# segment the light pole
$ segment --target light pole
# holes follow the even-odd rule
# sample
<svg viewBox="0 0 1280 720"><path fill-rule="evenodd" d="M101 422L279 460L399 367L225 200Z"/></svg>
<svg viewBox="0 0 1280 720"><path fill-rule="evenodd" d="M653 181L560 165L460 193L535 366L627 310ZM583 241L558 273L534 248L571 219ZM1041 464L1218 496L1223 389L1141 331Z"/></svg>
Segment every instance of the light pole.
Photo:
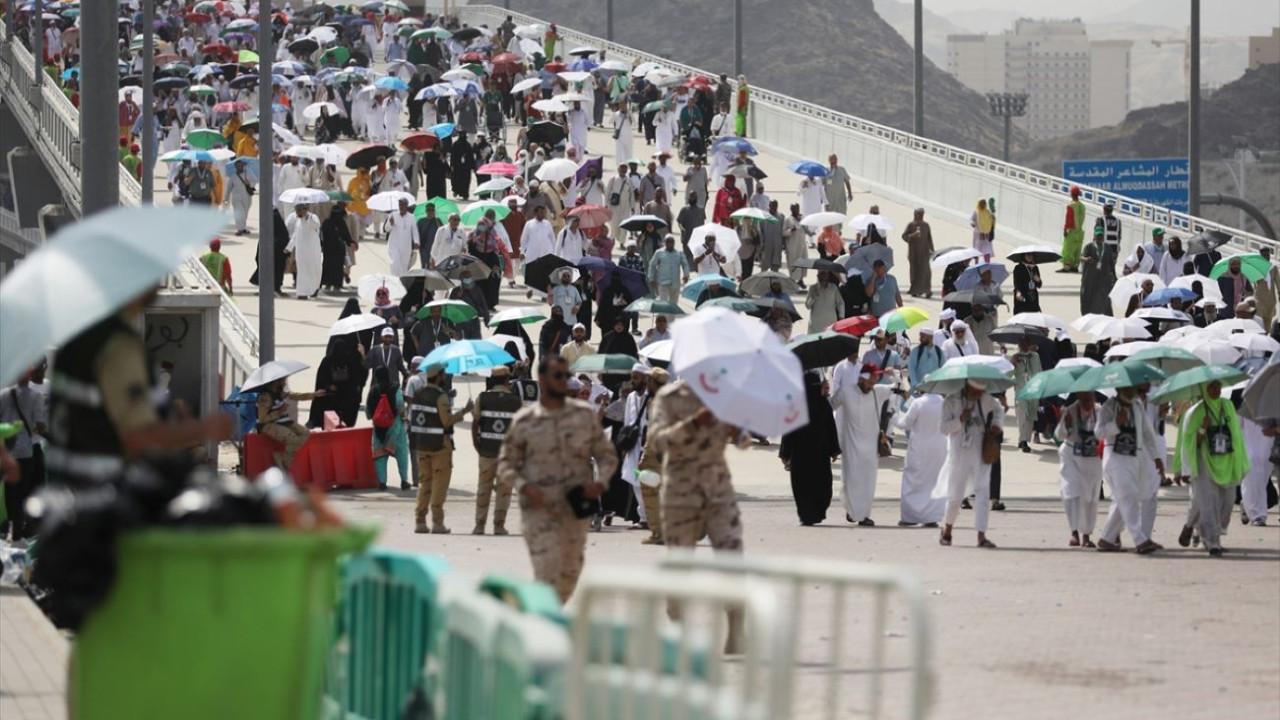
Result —
<svg viewBox="0 0 1280 720"><path fill-rule="evenodd" d="M79 20L81 28L81 95L80 114L81 172L81 213L84 217L119 205L119 188L120 170L118 150L119 126L108 119L117 115L119 79L117 42L119 13L116 0L97 0L82 4Z"/></svg>
<svg viewBox="0 0 1280 720"><path fill-rule="evenodd" d="M614 5L613 0L606 0L606 39L612 43L614 39Z"/></svg>
<svg viewBox="0 0 1280 720"><path fill-rule="evenodd" d="M1005 93L988 93L987 97L989 102L992 115L1004 118L1004 133L1003 158L1004 162L1009 162L1012 122L1012 117L1020 117L1026 114L1028 93Z"/></svg>
<svg viewBox="0 0 1280 720"><path fill-rule="evenodd" d="M142 111L142 148L143 166L140 180L141 186L141 200L144 205L153 203L154 185L155 152L158 148L155 124L154 69L154 12L155 0L143 0L143 56L142 79L143 90Z"/></svg>
<svg viewBox="0 0 1280 720"><path fill-rule="evenodd" d="M914 7L914 114L913 133L919 137L924 137L924 63L923 40L923 0L915 0Z"/></svg>
<svg viewBox="0 0 1280 720"><path fill-rule="evenodd" d="M1188 176L1189 214L1194 217L1198 217L1200 213L1200 178L1201 156L1200 119L1200 41L1201 37L1200 14L1200 0L1191 0L1190 34L1188 48L1190 59L1190 73L1188 95Z"/></svg>
<svg viewBox="0 0 1280 720"><path fill-rule="evenodd" d="M259 147L259 184L258 189L259 219L259 360L263 363L275 360L275 315L274 294L276 271L274 260L274 220L272 198L274 133L272 123L272 70L271 59L275 54L272 48L273 36L271 23L272 7L271 2L261 2L258 23L257 50L259 57L258 81L259 102L258 129Z"/></svg>
<svg viewBox="0 0 1280 720"><path fill-rule="evenodd" d="M734 10L733 14L734 30L734 71L735 77L743 75L743 11L742 0L734 0Z"/></svg>

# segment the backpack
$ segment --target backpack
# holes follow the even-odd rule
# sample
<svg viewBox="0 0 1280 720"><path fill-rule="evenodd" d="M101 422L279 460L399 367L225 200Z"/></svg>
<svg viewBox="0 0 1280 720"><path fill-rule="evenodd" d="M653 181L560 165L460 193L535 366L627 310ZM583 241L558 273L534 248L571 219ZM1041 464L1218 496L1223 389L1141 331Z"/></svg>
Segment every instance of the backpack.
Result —
<svg viewBox="0 0 1280 720"><path fill-rule="evenodd" d="M395 416L387 396L383 395L380 399L373 414L372 421L375 428L384 430L393 426L395 421Z"/></svg>

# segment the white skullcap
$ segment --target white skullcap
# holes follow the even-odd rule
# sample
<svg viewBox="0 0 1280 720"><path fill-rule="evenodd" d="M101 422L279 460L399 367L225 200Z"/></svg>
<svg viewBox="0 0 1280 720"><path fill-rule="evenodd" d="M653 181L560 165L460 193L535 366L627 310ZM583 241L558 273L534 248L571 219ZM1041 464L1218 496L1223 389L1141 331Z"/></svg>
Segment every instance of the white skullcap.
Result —
<svg viewBox="0 0 1280 720"><path fill-rule="evenodd" d="M646 365L638 362L632 365L631 372L634 373L638 373L647 374L650 368Z"/></svg>
<svg viewBox="0 0 1280 720"><path fill-rule="evenodd" d="M956 317L956 311L952 308L947 308L942 311L938 316L940 320L953 319Z"/></svg>
<svg viewBox="0 0 1280 720"><path fill-rule="evenodd" d="M388 327L384 327L381 332L381 337L395 336L395 332L392 328Z"/></svg>
<svg viewBox="0 0 1280 720"><path fill-rule="evenodd" d="M869 334L874 337L884 337L886 332L885 328L881 327L875 327Z"/></svg>
<svg viewBox="0 0 1280 720"><path fill-rule="evenodd" d="M919 332L923 335L933 336L937 331L935 328L929 327L922 327Z"/></svg>
<svg viewBox="0 0 1280 720"><path fill-rule="evenodd" d="M970 329L969 327L965 322L956 320L951 327L952 332L956 332Z"/></svg>
<svg viewBox="0 0 1280 720"><path fill-rule="evenodd" d="M581 328L584 332L586 329L585 325L581 323L575 323L575 325L571 329L575 331Z"/></svg>

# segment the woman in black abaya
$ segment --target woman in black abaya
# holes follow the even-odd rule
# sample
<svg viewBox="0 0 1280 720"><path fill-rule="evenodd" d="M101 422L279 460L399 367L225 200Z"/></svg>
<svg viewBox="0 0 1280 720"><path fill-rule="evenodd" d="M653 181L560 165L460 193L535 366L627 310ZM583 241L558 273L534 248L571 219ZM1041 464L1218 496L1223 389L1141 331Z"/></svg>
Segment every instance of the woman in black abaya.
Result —
<svg viewBox="0 0 1280 720"><path fill-rule="evenodd" d="M792 489L801 525L809 526L822 522L831 503L833 479L832 462L840 453L838 432L834 419L832 406L823 392L823 381L819 371L809 370L803 375L810 419L807 425L782 437L779 454L785 468L789 470Z"/></svg>

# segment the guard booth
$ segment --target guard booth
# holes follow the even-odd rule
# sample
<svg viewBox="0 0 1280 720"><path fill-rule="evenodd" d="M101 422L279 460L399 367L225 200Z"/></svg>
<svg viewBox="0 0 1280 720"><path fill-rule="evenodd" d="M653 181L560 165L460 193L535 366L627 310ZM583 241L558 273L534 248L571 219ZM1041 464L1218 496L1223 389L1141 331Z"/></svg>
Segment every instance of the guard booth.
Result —
<svg viewBox="0 0 1280 720"><path fill-rule="evenodd" d="M185 266L169 276L152 305L144 311L141 329L146 347L156 365L162 391L166 385L170 400L182 400L193 416L198 417L217 410L221 395L219 380L219 323L222 294L206 273L196 273L193 268ZM216 457L217 443L206 443L211 457Z"/></svg>

